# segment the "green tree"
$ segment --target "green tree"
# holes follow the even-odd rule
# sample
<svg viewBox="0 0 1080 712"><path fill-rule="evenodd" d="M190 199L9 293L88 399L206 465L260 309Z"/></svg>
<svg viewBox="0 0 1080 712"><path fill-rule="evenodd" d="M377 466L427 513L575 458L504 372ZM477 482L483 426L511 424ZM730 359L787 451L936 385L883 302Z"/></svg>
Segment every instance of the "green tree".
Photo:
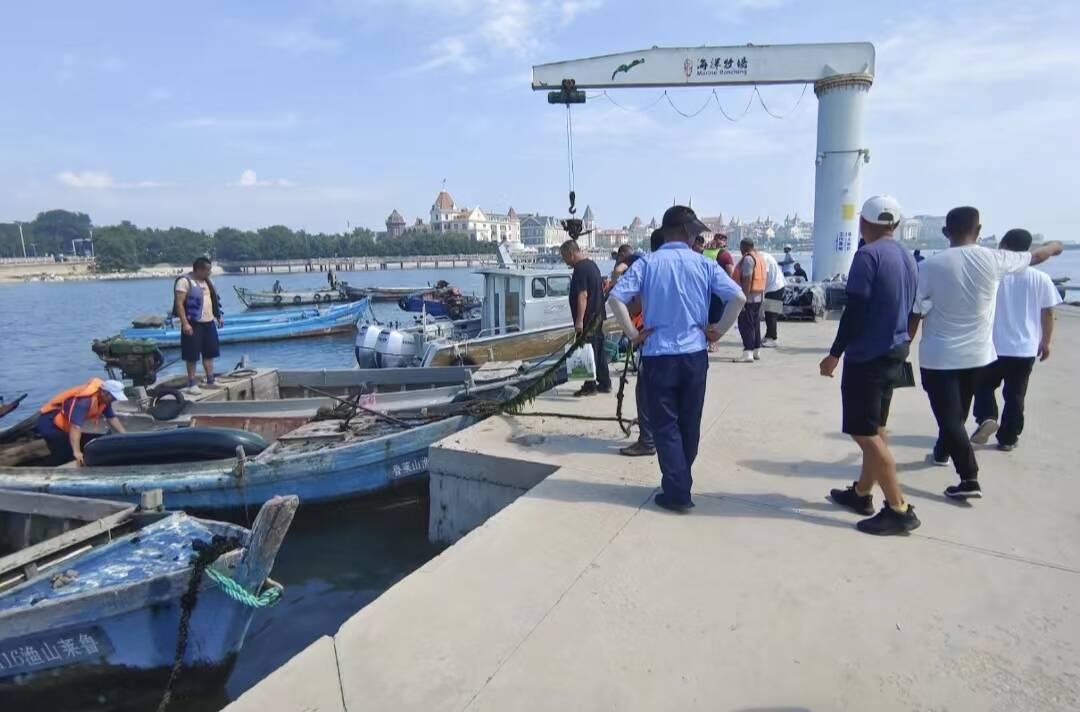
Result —
<svg viewBox="0 0 1080 712"><path fill-rule="evenodd" d="M27 244L35 243L38 255L66 253L72 251L72 240L86 239L90 237L91 220L88 214L57 209L39 213L33 222L24 227L24 233L29 227L29 232L25 235Z"/></svg>
<svg viewBox="0 0 1080 712"><path fill-rule="evenodd" d="M95 270L106 273L113 272L134 271L140 267L139 250L140 230L130 222L125 221L119 225L101 228L95 236Z"/></svg>

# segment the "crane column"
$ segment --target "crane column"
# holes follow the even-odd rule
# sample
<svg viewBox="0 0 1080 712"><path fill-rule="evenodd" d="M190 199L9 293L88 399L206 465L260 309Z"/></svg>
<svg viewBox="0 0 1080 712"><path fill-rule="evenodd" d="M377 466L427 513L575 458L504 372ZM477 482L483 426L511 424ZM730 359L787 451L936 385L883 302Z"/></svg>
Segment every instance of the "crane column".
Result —
<svg viewBox="0 0 1080 712"><path fill-rule="evenodd" d="M863 126L864 103L873 79L869 74L848 74L826 78L815 83L815 92L819 100L817 130L816 180L813 241L814 245L812 277L816 282L848 273L859 239L858 217L861 199L861 172L863 164L869 160L869 152L864 143Z"/></svg>

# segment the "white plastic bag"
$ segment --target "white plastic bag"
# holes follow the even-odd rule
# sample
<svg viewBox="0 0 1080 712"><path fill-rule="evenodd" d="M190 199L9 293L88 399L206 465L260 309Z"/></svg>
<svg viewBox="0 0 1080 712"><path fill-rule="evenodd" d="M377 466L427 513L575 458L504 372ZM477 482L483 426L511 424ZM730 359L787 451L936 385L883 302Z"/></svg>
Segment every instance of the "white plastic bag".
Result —
<svg viewBox="0 0 1080 712"><path fill-rule="evenodd" d="M595 356L593 350L589 344L585 344L570 355L566 363L566 368L569 380L595 380L596 376L596 365ZM568 351L573 346L567 346Z"/></svg>

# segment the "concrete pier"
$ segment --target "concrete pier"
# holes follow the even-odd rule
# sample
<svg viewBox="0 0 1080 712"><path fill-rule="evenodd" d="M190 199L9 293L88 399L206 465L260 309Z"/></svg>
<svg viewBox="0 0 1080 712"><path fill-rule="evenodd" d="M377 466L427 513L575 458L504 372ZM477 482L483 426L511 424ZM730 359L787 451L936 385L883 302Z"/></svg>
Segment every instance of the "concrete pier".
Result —
<svg viewBox="0 0 1080 712"><path fill-rule="evenodd" d="M1080 482L1075 473L1080 452L1080 308L1061 307L1052 358L1032 375L1023 445L1010 454L983 447L978 452L985 498L963 506L940 495L956 474L925 462L937 431L922 389L900 390L894 398L889 431L904 488L924 524L909 537L875 538L855 531L856 517L825 500L829 488L847 486L858 474L858 450L840 431L839 379L820 378L816 368L835 332L835 323L780 324L780 349L765 351L759 364L731 364L739 348L731 335L711 361L701 449L695 468L695 509L689 515L672 515L651 504L659 479L655 458L625 459L615 451L626 442L615 424L525 417L490 419L444 441L432 450L431 536L456 543L354 616L331 638L323 638L232 704L228 710L727 710L743 712L829 710L1080 710ZM614 413L614 396L573 399L569 384L541 397L534 410L598 415ZM625 409L633 414L632 382Z"/></svg>

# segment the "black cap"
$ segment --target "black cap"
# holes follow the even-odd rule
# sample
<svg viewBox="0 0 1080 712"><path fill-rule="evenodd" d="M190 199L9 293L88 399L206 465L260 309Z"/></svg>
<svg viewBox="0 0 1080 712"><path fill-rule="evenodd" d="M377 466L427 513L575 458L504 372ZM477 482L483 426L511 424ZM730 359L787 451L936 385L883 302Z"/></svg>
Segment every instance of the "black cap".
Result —
<svg viewBox="0 0 1080 712"><path fill-rule="evenodd" d="M708 232L709 228L697 218L696 214L690 207L678 205L675 205L667 210L663 216L661 228L665 230L669 228L685 227L692 238L704 232Z"/></svg>

